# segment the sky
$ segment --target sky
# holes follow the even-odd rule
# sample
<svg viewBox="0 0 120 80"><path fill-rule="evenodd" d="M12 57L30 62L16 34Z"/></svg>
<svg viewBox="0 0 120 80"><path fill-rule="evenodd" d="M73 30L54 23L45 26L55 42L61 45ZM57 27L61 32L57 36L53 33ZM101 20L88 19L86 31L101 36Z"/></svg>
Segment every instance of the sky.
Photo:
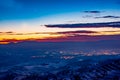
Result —
<svg viewBox="0 0 120 80"><path fill-rule="evenodd" d="M59 24L66 24L85 23L97 23L112 22L116 22L120 21L120 0L0 0L0 43L18 42L21 41L28 40L43 41L41 42L47 41L49 42L50 41L54 42L59 41L89 41L104 40L119 39L120 35L120 27L107 27L109 26L104 27L102 26L98 28L99 27L94 27L86 28L88 27L80 28L82 27L76 28L72 28L48 27L44 25Z"/></svg>

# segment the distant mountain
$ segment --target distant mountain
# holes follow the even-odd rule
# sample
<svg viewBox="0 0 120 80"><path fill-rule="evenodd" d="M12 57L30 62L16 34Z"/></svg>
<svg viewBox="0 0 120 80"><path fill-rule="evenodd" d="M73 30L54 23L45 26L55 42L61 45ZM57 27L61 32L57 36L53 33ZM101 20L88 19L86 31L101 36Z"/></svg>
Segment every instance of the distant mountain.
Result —
<svg viewBox="0 0 120 80"><path fill-rule="evenodd" d="M50 27L54 27L67 28L73 28L86 27L120 27L120 22L105 22L101 23L84 23L70 24L62 24L50 25L46 25L44 26Z"/></svg>

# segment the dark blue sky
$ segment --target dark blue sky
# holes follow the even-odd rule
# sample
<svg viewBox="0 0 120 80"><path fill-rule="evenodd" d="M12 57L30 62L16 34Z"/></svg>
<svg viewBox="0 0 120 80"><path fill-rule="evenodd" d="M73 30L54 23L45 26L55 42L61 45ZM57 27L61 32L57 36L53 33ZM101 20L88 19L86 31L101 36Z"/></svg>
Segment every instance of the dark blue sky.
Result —
<svg viewBox="0 0 120 80"><path fill-rule="evenodd" d="M95 10L100 11L105 11L120 10L120 0L0 0L0 21L11 20L17 20L15 19L19 20L30 19L46 16L60 14L75 12L92 11L94 10L95 12Z"/></svg>

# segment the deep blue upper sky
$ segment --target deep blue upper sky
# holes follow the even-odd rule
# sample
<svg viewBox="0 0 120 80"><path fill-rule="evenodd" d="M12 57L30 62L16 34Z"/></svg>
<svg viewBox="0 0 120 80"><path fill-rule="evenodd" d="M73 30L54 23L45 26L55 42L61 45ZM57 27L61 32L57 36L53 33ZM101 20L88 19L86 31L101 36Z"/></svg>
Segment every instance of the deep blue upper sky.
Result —
<svg viewBox="0 0 120 80"><path fill-rule="evenodd" d="M74 12L91 11L95 10L100 11L105 11L120 10L120 0L0 0L0 21L11 20L16 20L16 19L18 20L31 19L39 17L39 18L44 16L60 14L60 13L64 14L65 13Z"/></svg>

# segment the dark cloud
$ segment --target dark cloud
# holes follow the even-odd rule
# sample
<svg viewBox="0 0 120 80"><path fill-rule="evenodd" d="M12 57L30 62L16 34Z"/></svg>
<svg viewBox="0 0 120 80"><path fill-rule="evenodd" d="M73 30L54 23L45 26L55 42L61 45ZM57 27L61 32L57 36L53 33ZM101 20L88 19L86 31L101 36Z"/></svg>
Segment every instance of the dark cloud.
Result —
<svg viewBox="0 0 120 80"><path fill-rule="evenodd" d="M7 32L0 32L0 33L5 34L11 34L15 32L9 31Z"/></svg>
<svg viewBox="0 0 120 80"><path fill-rule="evenodd" d="M96 13L94 14L98 13L101 13L101 11L84 11L84 13Z"/></svg>
<svg viewBox="0 0 120 80"><path fill-rule="evenodd" d="M96 17L94 18L120 18L120 16L114 16L108 15L108 16Z"/></svg>
<svg viewBox="0 0 120 80"><path fill-rule="evenodd" d="M108 40L120 40L120 35L107 35L101 36L103 35L99 36L95 36L83 35L74 35L76 36L71 36L56 38L42 39L37 39L34 41L45 42L84 42L95 41Z"/></svg>
<svg viewBox="0 0 120 80"><path fill-rule="evenodd" d="M117 31L103 31L106 32L120 32L120 30L115 30Z"/></svg>
<svg viewBox="0 0 120 80"><path fill-rule="evenodd" d="M52 28L56 27L61 28L86 28L99 27L107 27L105 26L110 27L120 27L120 22L107 22L103 23L85 23L71 24L64 24L50 25L44 25L47 27L51 27Z"/></svg>
<svg viewBox="0 0 120 80"><path fill-rule="evenodd" d="M60 32L57 33L61 34L68 34L81 33L98 33L94 31L90 31L82 30L80 31L72 31Z"/></svg>
<svg viewBox="0 0 120 80"><path fill-rule="evenodd" d="M12 43L16 43L24 41L23 40L11 39L3 39L5 40L0 40L0 43L5 43L3 42Z"/></svg>
<svg viewBox="0 0 120 80"><path fill-rule="evenodd" d="M25 35L22 33L16 33L18 34L13 34L16 35Z"/></svg>
<svg viewBox="0 0 120 80"><path fill-rule="evenodd" d="M13 35L26 35L39 34L57 34L54 32L41 32L29 33L18 33L10 31L6 32L0 32L0 34L4 35L2 34Z"/></svg>
<svg viewBox="0 0 120 80"><path fill-rule="evenodd" d="M14 33L11 31L7 32L5 33Z"/></svg>

